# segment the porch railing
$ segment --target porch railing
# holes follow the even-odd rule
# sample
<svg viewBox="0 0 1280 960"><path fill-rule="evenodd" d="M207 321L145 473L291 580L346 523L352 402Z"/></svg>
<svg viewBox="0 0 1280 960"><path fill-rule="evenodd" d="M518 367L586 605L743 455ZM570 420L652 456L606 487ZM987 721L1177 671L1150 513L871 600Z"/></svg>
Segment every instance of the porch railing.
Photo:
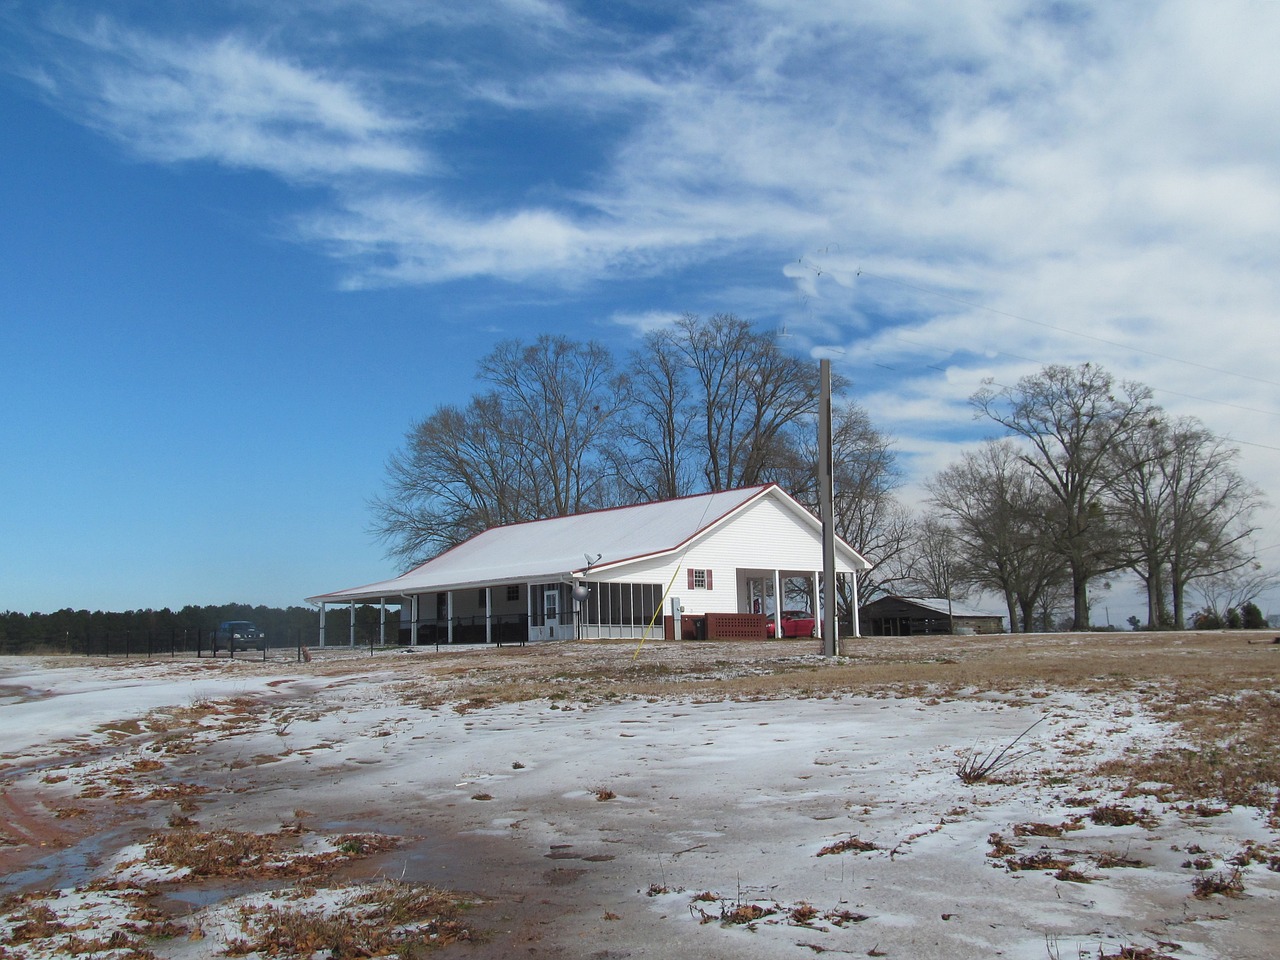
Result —
<svg viewBox="0 0 1280 960"><path fill-rule="evenodd" d="M422 619L401 628L401 643L411 644L416 634L417 645L442 645L450 642L450 624L452 624L452 644L482 644L489 640L498 645L525 644L528 639L529 618L527 613L494 615L487 618L481 615L448 619ZM488 624L488 636L486 636L486 620Z"/></svg>

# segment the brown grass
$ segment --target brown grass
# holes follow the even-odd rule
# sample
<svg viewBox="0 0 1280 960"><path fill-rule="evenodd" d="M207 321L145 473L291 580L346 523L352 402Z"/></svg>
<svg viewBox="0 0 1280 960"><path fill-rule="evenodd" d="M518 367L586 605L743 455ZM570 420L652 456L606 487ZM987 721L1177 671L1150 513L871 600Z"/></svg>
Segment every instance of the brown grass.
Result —
<svg viewBox="0 0 1280 960"><path fill-rule="evenodd" d="M1162 785L1156 796L1163 801L1185 801L1194 804L1188 812L1207 817L1223 812L1209 802L1254 807L1280 820L1280 754L1273 748L1280 735L1280 692L1234 688L1223 682L1186 682L1152 699L1151 707L1159 716L1179 725L1190 744L1183 746L1163 747L1145 756L1132 756L1101 765L1099 773L1128 780L1131 796L1139 792L1138 784L1153 783Z"/></svg>
<svg viewBox="0 0 1280 960"><path fill-rule="evenodd" d="M320 909L286 908L273 905L243 913L241 921L245 936L228 945L227 956L241 956L256 952L264 956L307 957L320 952L334 960L349 960L394 955L412 959L449 944L478 939L462 918L467 902L457 896L431 887L387 880L349 901L346 907L335 914Z"/></svg>
<svg viewBox="0 0 1280 960"><path fill-rule="evenodd" d="M1006 857L1004 862L1007 870L1011 872L1026 871L1066 871L1072 868L1074 861L1061 854L1056 854L1047 850L1042 850L1033 854Z"/></svg>
<svg viewBox="0 0 1280 960"><path fill-rule="evenodd" d="M1034 822L1014 824L1013 831L1015 837L1025 837L1030 836L1059 838L1066 832L1075 831L1083 829L1083 825L1075 821L1066 821L1057 825L1045 823Z"/></svg>
<svg viewBox="0 0 1280 960"><path fill-rule="evenodd" d="M335 850L314 854L297 853L295 836L287 831L263 834L225 830L201 831L189 829L178 829L153 836L146 844L147 860L189 872L189 876L201 878L258 878L308 876L327 870L344 861L369 856L395 847L399 841L394 838L371 834L344 835L335 840Z"/></svg>
<svg viewBox="0 0 1280 960"><path fill-rule="evenodd" d="M1216 872L1212 874L1202 874L1193 878L1192 883L1195 897L1199 899L1206 899L1215 895L1221 895L1231 897L1237 897L1243 895L1244 887L1241 869L1236 868L1228 873Z"/></svg>
<svg viewBox="0 0 1280 960"><path fill-rule="evenodd" d="M680 693L694 697L731 698L829 696L843 693L937 697L963 696L974 690L1035 693L1064 688L1091 690L1140 687L1151 682L1193 682L1235 691L1243 684L1264 687L1275 678L1280 658L1271 647L1248 643L1257 638L1249 633L1113 633L1093 634L1003 635L992 637L879 637L845 641L847 656L828 660L815 657L819 647L811 641L680 643L647 641L635 662L637 644L625 641L582 641L488 651L467 650L466 670L459 674L458 652L446 652L399 665L436 677L454 689L455 697L442 696L437 688L428 695L436 704L453 700L469 711L502 703L536 699L601 701L621 697L669 696L678 683ZM418 704L423 696L422 682L407 679L399 688L404 699ZM328 670L351 670L348 664L333 663Z"/></svg>
<svg viewBox="0 0 1280 960"><path fill-rule="evenodd" d="M1157 820L1151 812L1144 808L1136 811L1121 805L1108 804L1096 807L1090 811L1089 818L1094 824L1119 827L1133 825L1139 825L1148 829L1154 828L1157 824Z"/></svg>
<svg viewBox="0 0 1280 960"><path fill-rule="evenodd" d="M822 848L816 855L818 857L849 852L866 852L878 849L874 843L853 836Z"/></svg>
<svg viewBox="0 0 1280 960"><path fill-rule="evenodd" d="M1127 855L1108 852L1101 852L1094 857L1095 864L1099 869L1120 868L1143 868L1149 865L1141 861L1127 856Z"/></svg>
<svg viewBox="0 0 1280 960"><path fill-rule="evenodd" d="M14 924L10 935L3 941L7 945L17 945L48 938L71 930L48 905L41 903L31 903L11 918Z"/></svg>

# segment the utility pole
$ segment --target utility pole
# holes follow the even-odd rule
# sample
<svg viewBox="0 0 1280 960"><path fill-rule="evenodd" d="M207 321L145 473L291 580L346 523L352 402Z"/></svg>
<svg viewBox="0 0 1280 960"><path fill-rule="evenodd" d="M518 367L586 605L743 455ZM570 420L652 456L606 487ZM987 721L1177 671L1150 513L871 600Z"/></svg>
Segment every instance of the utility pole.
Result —
<svg viewBox="0 0 1280 960"><path fill-rule="evenodd" d="M836 610L837 600L834 543L833 462L831 378L830 359L821 359L820 364L820 392L818 468L820 515L822 526L823 593L822 618L823 655L830 657L837 655L837 624Z"/></svg>

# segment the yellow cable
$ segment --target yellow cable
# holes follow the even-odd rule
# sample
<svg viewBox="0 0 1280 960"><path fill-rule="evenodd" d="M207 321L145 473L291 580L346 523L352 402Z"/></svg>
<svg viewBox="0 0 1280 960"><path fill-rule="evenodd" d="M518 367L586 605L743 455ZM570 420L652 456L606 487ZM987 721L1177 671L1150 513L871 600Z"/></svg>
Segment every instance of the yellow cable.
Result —
<svg viewBox="0 0 1280 960"><path fill-rule="evenodd" d="M674 570L671 578L658 606L646 628L646 634L651 631L658 616L665 608L666 601L680 568L678 559L677 564ZM633 664L637 658L645 640L643 635L633 656ZM680 640L680 637L672 637L676 640Z"/></svg>

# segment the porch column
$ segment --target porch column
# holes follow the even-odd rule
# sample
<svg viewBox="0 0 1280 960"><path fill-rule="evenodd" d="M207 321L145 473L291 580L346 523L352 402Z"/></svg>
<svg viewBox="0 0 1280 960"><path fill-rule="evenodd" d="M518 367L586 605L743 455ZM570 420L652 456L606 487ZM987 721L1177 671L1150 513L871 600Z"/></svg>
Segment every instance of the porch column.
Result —
<svg viewBox="0 0 1280 960"><path fill-rule="evenodd" d="M857 573L850 574L851 592L852 624L854 637L861 637L859 604L858 585Z"/></svg>
<svg viewBox="0 0 1280 960"><path fill-rule="evenodd" d="M324 648L326 644L326 602L322 601L320 605L319 647Z"/></svg>
<svg viewBox="0 0 1280 960"><path fill-rule="evenodd" d="M355 642L356 602L353 599L350 603L349 630L349 645L353 647Z"/></svg>
<svg viewBox="0 0 1280 960"><path fill-rule="evenodd" d="M527 603L526 640L532 640L533 618L533 586L530 582L526 584Z"/></svg>
<svg viewBox="0 0 1280 960"><path fill-rule="evenodd" d="M453 591L446 591L447 640L447 643L453 644Z"/></svg>
<svg viewBox="0 0 1280 960"><path fill-rule="evenodd" d="M379 644L385 646L386 642L385 630L386 624L386 603L385 598L380 598L380 611L379 634Z"/></svg>
<svg viewBox="0 0 1280 960"><path fill-rule="evenodd" d="M815 619L815 633L820 639L823 635L823 627L825 623L824 609L821 603L821 592L819 588L820 572L816 571L812 574L811 587L811 606Z"/></svg>
<svg viewBox="0 0 1280 960"><path fill-rule="evenodd" d="M410 630L410 645L416 647L419 642L418 633L419 603L419 595L415 594L410 597L410 613L411 617Z"/></svg>
<svg viewBox="0 0 1280 960"><path fill-rule="evenodd" d="M774 575L774 590L775 608L774 616L775 622L775 638L781 638L782 634L781 613L783 600L782 596L780 571L775 568Z"/></svg>
<svg viewBox="0 0 1280 960"><path fill-rule="evenodd" d="M485 641L487 645L492 642L492 588L486 585L485 592Z"/></svg>

